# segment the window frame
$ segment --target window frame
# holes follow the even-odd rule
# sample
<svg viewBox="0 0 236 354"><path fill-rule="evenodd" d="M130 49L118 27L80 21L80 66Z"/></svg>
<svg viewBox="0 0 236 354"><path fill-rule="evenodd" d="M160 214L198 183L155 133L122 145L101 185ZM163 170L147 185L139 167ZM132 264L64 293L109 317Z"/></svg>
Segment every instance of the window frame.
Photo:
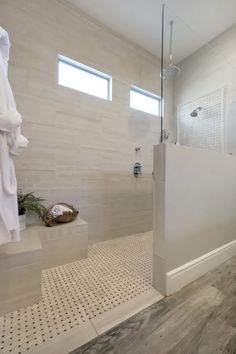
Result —
<svg viewBox="0 0 236 354"><path fill-rule="evenodd" d="M58 62L57 69L58 67L57 78L57 82L59 86L61 86L86 94L102 99L109 101L112 101L112 76L111 76L91 67L76 61L63 55L59 54L58 55ZM85 72L98 78L100 78L107 81L107 96L106 98L97 96L91 93L90 93L67 86L60 84L59 79L60 72L59 71L59 64L60 62L67 65L75 68L81 71Z"/></svg>
<svg viewBox="0 0 236 354"><path fill-rule="evenodd" d="M147 114L153 115L159 117L160 117L161 109L161 97L157 95L143 89L139 87L132 85L130 87L130 108L133 109L143 112ZM147 97L153 99L159 103L158 106L158 111L156 114L145 111L131 106L131 92L135 92L142 95Z"/></svg>

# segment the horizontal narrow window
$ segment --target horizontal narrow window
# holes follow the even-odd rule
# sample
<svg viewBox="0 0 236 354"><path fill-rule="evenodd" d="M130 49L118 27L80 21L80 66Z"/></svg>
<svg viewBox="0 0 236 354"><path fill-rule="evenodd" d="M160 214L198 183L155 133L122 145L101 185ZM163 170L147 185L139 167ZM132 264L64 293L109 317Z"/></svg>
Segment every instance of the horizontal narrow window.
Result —
<svg viewBox="0 0 236 354"><path fill-rule="evenodd" d="M75 61L60 55L58 57L58 83L63 86L69 87L69 88L102 98L107 100L111 100L112 78L108 75Z"/></svg>
<svg viewBox="0 0 236 354"><path fill-rule="evenodd" d="M137 87L132 86L130 90L130 107L138 110L158 116L160 113L160 104L161 98L158 96L142 89Z"/></svg>

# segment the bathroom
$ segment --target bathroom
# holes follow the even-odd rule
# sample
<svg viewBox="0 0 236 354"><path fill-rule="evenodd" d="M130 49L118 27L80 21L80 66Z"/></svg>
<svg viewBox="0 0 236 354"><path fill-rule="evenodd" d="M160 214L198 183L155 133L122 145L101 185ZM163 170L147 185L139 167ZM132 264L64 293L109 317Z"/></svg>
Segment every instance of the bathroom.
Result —
<svg viewBox="0 0 236 354"><path fill-rule="evenodd" d="M121 12L119 1L114 1L110 18L105 10L109 2L103 1L100 10L95 0L88 4L81 0L39 0L0 0L0 26L8 32L10 39L9 81L13 91L18 111L22 116L22 133L30 142L23 153L14 158L18 189L26 193L33 192L42 198L46 207L61 202L71 204L79 213L77 224L81 231L81 260L70 259L77 246L74 235L71 241L68 261L63 251L68 245L67 225L45 228L47 242L41 239L42 230L31 231L41 221L31 216L27 217L27 232L32 241L37 233L42 245L48 243L52 258L39 266L40 249L36 249L37 241L32 245L27 266L32 267L29 277L42 275L42 286L32 282L32 288L44 289L43 298L29 304L22 302L14 308L18 288L10 287L4 296L14 292L13 307L1 312L0 321L2 340L1 353L13 353L68 353L161 299L166 293L158 283L152 283L153 249L161 244L152 240L153 220L153 180L155 174L153 163L153 147L161 142L161 132L164 128L168 136L167 145L181 146L224 153L228 156L236 154L234 113L236 105L236 53L233 43L236 36L235 15L236 11L234 3L230 0L227 12L221 20L221 8L216 6L220 24L216 26L217 18L213 21L212 30L208 28L205 16L202 30L198 33L193 3L190 11L186 0L183 17L173 1L168 1L163 13L161 3L151 4L141 21L146 5L142 0L138 6L140 31L136 33L137 27L128 26L133 1L128 2ZM60 67L61 63L75 68L81 65L106 81L108 86L107 96L102 99L64 84ZM155 101L158 107L155 115L132 107L131 97L135 92ZM224 240L219 238L216 245L208 245L192 258L197 257L233 240L235 236L231 235ZM161 79L162 64L166 69L169 64L178 68L174 77ZM61 232L61 253L56 256L50 242ZM152 20L147 37L140 35L145 22ZM173 20L172 44L173 64L170 60L170 24ZM37 321L36 330L27 335L27 326L33 326ZM134 176L135 163L141 164L138 176ZM0 276L1 282L8 278L4 270ZM161 53L161 37L162 33L164 41L163 53ZM132 35L127 37L124 32L126 26ZM186 22L189 10L192 17ZM47 318L54 313L56 319ZM104 292L104 302L99 300ZM159 16L151 16L156 10ZM111 20L117 11L117 19ZM21 274L16 272L14 280ZM7 340L3 339L7 331Z"/></svg>

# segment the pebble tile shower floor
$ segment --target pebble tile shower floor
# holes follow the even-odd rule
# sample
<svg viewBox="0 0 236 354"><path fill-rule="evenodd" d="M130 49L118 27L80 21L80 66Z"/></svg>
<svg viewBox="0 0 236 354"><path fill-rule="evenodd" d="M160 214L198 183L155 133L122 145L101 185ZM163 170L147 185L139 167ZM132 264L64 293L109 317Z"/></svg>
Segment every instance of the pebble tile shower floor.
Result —
<svg viewBox="0 0 236 354"><path fill-rule="evenodd" d="M89 257L83 260L42 271L42 300L35 304L0 317L0 332L1 338L0 353L7 353L18 354L30 352L30 349L56 337L85 322L151 289L152 267L152 232L130 236L98 243L89 247Z"/></svg>

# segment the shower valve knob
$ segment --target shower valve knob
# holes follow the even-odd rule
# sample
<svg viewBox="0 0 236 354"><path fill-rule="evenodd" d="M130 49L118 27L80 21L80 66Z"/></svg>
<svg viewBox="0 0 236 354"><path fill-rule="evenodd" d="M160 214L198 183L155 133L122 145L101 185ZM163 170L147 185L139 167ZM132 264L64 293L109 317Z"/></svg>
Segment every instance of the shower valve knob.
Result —
<svg viewBox="0 0 236 354"><path fill-rule="evenodd" d="M141 172L142 166L139 162L136 162L134 165L133 170L133 174L135 178L136 176L136 178L141 176L142 174L142 170Z"/></svg>

